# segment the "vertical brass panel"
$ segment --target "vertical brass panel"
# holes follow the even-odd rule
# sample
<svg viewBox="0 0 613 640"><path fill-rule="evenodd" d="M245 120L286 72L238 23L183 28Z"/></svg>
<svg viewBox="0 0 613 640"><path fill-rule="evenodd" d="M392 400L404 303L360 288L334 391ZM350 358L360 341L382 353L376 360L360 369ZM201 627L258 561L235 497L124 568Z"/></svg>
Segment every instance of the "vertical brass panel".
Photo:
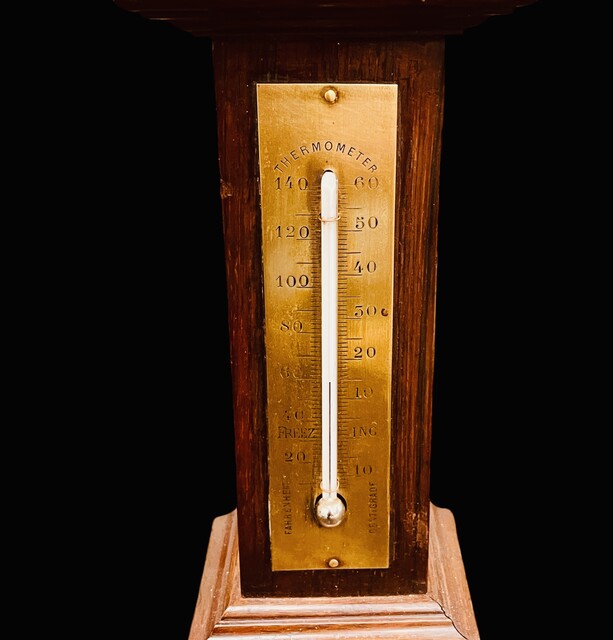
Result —
<svg viewBox="0 0 613 640"><path fill-rule="evenodd" d="M262 221L267 397L269 492L269 522L273 571L389 567L390 450L393 302L395 173L397 117L397 86L393 84L261 84L257 86L258 132ZM339 178L338 371L338 458L339 492L347 503L347 516L336 528L319 526L312 511L321 480L321 412L320 230L319 209L321 176L326 169L333 169Z"/></svg>

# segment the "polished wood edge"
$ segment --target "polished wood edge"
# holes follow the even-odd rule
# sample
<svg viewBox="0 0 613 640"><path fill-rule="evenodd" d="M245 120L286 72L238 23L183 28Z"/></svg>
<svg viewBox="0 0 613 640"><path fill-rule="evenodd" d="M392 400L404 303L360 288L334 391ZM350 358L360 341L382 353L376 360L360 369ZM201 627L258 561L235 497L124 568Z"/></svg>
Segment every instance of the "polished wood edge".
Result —
<svg viewBox="0 0 613 640"><path fill-rule="evenodd" d="M447 616L451 619L458 630L468 640L479 640L479 634L474 614L473 606L468 586L456 528L454 516L449 509L440 508L430 504L430 526L428 580L428 593L440 606Z"/></svg>
<svg viewBox="0 0 613 640"><path fill-rule="evenodd" d="M216 518L213 523L206 556L205 564L189 638L193 639L208 638L215 623L220 620L231 602L239 593L237 559L238 546L237 541L236 509L229 514Z"/></svg>
<svg viewBox="0 0 613 640"><path fill-rule="evenodd" d="M468 28L476 26L493 16L508 14L537 0L401 0L336 0L329 2L270 0L255 2L251 0L226 0L222 2L210 0L112 0L119 8L136 13L147 19L165 21L197 37L213 37L300 38L342 37L350 32L353 37L378 38L429 37L461 33Z"/></svg>
<svg viewBox="0 0 613 640"><path fill-rule="evenodd" d="M428 589L427 594L326 598L243 598L240 593L236 510L214 520L189 640L207 640L235 635L244 638L274 639L300 633L305 639L326 640L342 637L346 640L389 638L420 640L480 640L458 541L454 518L451 511L431 505Z"/></svg>

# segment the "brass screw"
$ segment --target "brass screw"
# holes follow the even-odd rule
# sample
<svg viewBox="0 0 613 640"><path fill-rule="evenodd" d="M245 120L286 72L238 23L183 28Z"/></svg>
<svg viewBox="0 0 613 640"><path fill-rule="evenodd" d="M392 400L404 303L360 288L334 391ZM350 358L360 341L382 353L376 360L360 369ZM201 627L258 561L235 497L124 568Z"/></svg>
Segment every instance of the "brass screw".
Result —
<svg viewBox="0 0 613 640"><path fill-rule="evenodd" d="M338 93L334 88L330 87L324 93L324 98L328 103L333 104L338 100Z"/></svg>

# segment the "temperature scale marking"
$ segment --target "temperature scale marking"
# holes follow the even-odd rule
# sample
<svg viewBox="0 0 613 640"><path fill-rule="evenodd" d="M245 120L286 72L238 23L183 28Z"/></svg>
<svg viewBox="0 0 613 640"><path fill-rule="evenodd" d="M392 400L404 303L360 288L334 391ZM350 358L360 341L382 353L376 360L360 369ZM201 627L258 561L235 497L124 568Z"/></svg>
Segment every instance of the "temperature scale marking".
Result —
<svg viewBox="0 0 613 640"><path fill-rule="evenodd" d="M396 154L397 86L392 84L293 84L261 83L257 87L265 326L269 501L269 525L273 571L385 568L389 566L390 452L393 307L395 174Z"/></svg>

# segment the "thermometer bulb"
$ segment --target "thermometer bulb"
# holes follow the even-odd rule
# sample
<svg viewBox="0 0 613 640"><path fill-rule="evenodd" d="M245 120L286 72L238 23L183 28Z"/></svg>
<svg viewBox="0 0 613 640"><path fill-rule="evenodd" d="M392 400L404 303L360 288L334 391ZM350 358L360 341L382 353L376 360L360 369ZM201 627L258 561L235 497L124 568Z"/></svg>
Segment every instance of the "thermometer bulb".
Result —
<svg viewBox="0 0 613 640"><path fill-rule="evenodd" d="M343 499L337 494L328 494L326 495L321 495L316 502L316 514L318 522L325 527L331 528L340 524L344 518L346 512L346 508Z"/></svg>

